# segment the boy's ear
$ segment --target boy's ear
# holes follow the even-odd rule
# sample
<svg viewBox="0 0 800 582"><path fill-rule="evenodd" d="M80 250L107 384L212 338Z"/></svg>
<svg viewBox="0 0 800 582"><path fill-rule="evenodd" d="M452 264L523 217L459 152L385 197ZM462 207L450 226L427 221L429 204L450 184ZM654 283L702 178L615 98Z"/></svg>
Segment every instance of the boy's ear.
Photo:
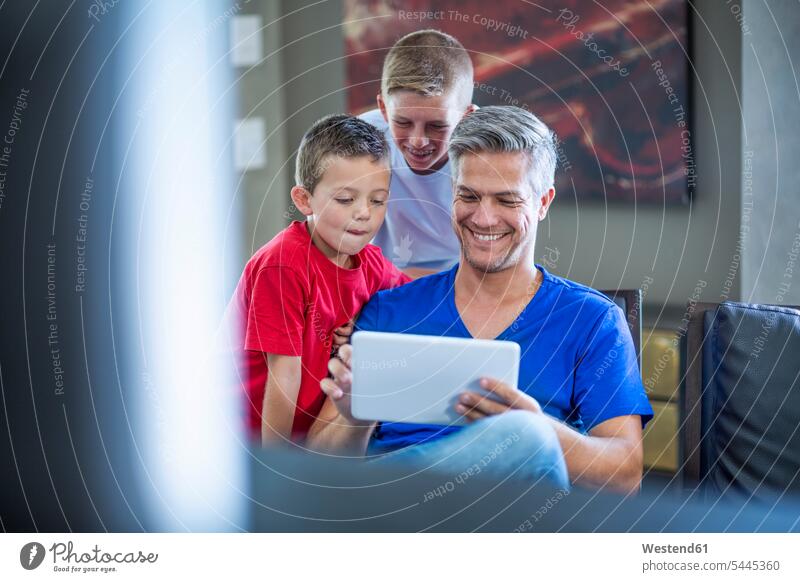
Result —
<svg viewBox="0 0 800 582"><path fill-rule="evenodd" d="M294 205L303 215L308 216L312 215L313 211L310 205L309 200L312 194L302 186L296 185L291 189L291 198Z"/></svg>
<svg viewBox="0 0 800 582"><path fill-rule="evenodd" d="M383 117L386 122L388 122L388 113L387 109L386 104L383 98L382 93L378 93L376 98L379 110L380 110Z"/></svg>

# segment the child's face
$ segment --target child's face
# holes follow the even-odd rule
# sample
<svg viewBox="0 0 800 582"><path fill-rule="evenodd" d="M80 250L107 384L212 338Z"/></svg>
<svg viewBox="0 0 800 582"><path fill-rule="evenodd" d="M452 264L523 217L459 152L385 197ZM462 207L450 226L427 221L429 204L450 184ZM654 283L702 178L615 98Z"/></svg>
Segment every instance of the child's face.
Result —
<svg viewBox="0 0 800 582"><path fill-rule="evenodd" d="M389 193L390 171L386 161L375 161L369 156L346 158L328 156L323 161L325 169L322 177L310 195L304 189L297 187L292 191L292 197L299 210L308 216L314 243L329 258L341 266L349 265L349 257L361 251L374 237L384 220Z"/></svg>
<svg viewBox="0 0 800 582"><path fill-rule="evenodd" d="M446 163L448 142L455 127L464 115L473 109L472 104L464 108L463 101L457 91L451 91L440 96L427 96L408 90L400 90L392 93L385 98L378 96L379 107L389 125L392 137L412 170L419 173L428 173L439 169Z"/></svg>

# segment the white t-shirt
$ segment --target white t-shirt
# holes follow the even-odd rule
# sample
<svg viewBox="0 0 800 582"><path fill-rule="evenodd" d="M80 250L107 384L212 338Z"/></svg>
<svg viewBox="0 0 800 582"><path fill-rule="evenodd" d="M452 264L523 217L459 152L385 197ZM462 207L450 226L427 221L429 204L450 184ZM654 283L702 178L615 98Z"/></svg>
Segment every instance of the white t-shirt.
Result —
<svg viewBox="0 0 800 582"><path fill-rule="evenodd" d="M451 225L452 193L450 161L437 171L426 175L415 174L410 168L393 140L387 123L379 110L375 109L359 116L383 131L390 146L392 171L389 202L384 224L372 242L381 248L385 256L399 268L416 267L440 271L452 267L460 258L460 245Z"/></svg>

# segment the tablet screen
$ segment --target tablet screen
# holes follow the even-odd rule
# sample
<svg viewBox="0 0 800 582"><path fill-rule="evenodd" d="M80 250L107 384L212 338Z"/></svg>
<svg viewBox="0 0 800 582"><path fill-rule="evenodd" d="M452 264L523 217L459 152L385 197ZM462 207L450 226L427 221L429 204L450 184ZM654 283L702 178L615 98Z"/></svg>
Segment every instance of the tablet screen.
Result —
<svg viewBox="0 0 800 582"><path fill-rule="evenodd" d="M516 388L518 380L520 347L515 342L361 331L352 335L353 355L352 413L357 419L428 424L466 424L466 420L454 408L459 395L466 391L483 392L478 381L484 377L494 377Z"/></svg>

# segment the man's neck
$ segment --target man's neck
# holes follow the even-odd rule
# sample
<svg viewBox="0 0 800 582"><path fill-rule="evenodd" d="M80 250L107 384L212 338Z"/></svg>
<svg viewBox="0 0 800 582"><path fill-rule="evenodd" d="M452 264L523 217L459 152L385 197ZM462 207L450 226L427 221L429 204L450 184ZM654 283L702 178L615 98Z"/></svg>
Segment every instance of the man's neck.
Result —
<svg viewBox="0 0 800 582"><path fill-rule="evenodd" d="M541 274L535 266L532 257L528 260L524 260L512 267L498 272L488 273L477 270L466 262L462 259L455 278L454 286L457 296L468 297L479 303L492 303L501 304L506 301L515 301L524 296L533 297L541 283Z"/></svg>
<svg viewBox="0 0 800 582"><path fill-rule="evenodd" d="M475 269L463 260L456 275L455 286L455 304L464 325L472 337L482 339L496 339L516 320L534 298L541 284L542 276L533 264L533 256L528 260L521 261L514 267L496 273L485 273Z"/></svg>

